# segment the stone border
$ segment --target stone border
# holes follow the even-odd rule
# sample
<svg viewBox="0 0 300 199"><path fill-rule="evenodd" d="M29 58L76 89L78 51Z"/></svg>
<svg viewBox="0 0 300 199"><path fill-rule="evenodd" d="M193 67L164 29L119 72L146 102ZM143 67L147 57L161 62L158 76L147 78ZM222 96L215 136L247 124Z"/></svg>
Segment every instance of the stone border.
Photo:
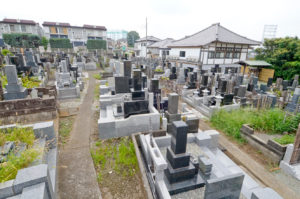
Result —
<svg viewBox="0 0 300 199"><path fill-rule="evenodd" d="M43 198L56 199L56 186L57 168L56 170L57 162L57 150L56 135L54 127L54 122L52 121L50 122L45 122L26 125L26 127L32 126L36 138L39 139L39 143L37 145L44 148L42 153L40 157L31 164L31 166L20 170L18 170L16 178L5 182L0 184L0 199L9 198L7 197L30 199L34 197ZM9 128L13 128L17 125L7 125L0 127L2 129ZM46 140L50 144L46 146ZM49 146L49 151L45 150Z"/></svg>
<svg viewBox="0 0 300 199"><path fill-rule="evenodd" d="M280 163L280 162L283 158L286 150L286 146L280 144L272 140L268 140L268 142L266 142L254 135L254 129L249 126L248 124L244 124L240 130L241 134L241 136L245 138L252 147L259 150L267 157L268 157L274 162L278 164Z"/></svg>
<svg viewBox="0 0 300 199"><path fill-rule="evenodd" d="M143 186L147 194L147 198L150 199L154 199L153 194L151 190L150 185L148 179L146 175L145 164L144 166L143 160L141 156L141 153L139 148L141 147L138 139L136 139L137 136L141 134L142 133L134 133L136 134L132 134L131 137L132 138L135 149L136 156L138 161L139 167L141 173L143 184Z"/></svg>

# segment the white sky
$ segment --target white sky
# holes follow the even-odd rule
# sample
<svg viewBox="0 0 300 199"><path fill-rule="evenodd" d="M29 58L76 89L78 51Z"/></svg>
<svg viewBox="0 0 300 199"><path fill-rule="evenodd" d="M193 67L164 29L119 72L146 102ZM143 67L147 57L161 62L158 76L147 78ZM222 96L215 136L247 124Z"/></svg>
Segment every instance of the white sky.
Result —
<svg viewBox="0 0 300 199"><path fill-rule="evenodd" d="M137 30L141 37L145 36L145 18L148 17L148 34L163 39L167 37L178 39L199 31L209 26L214 23L219 22L225 27L237 33L252 39L258 40L262 40L263 28L265 24L278 24L277 37L292 36L296 36L300 37L300 0L194 0L74 0L70 1L64 0L1 0L0 21L4 18L12 18L33 20L42 24L43 21L68 22L72 25L81 25L85 24L98 25L104 25L108 30L112 29Z"/></svg>

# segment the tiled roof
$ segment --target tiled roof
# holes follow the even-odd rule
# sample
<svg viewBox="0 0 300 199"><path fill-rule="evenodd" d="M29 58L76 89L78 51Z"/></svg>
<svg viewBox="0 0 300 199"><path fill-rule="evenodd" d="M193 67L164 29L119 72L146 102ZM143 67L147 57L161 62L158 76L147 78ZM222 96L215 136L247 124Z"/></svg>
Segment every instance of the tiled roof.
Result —
<svg viewBox="0 0 300 199"><path fill-rule="evenodd" d="M70 27L72 26L68 23L54 22L45 22L41 25L46 26L55 26L66 27Z"/></svg>
<svg viewBox="0 0 300 199"><path fill-rule="evenodd" d="M147 38L145 37L141 38L135 41L137 42L146 41L146 40L151 41L157 41L155 42L160 41L162 40L153 36L147 36Z"/></svg>
<svg viewBox="0 0 300 199"><path fill-rule="evenodd" d="M171 38L167 38L161 41L156 42L152 44L149 46L147 47L152 48L168 48L168 45L172 43L172 42L175 40Z"/></svg>
<svg viewBox="0 0 300 199"><path fill-rule="evenodd" d="M2 23L7 23L18 24L22 24L35 25L37 24L36 22L32 20L28 20L20 19L21 20L17 19L10 19L4 18L6 19L3 19Z"/></svg>
<svg viewBox="0 0 300 199"><path fill-rule="evenodd" d="M107 30L105 26L97 26L84 24L83 27L89 29L103 30Z"/></svg>
<svg viewBox="0 0 300 199"><path fill-rule="evenodd" d="M242 36L231 31L220 25L220 23L216 23L205 29L190 36L188 36L179 40L175 41L168 46L171 47L197 47L201 46L217 41L227 43L239 44L260 45L260 42L246 38L246 37Z"/></svg>

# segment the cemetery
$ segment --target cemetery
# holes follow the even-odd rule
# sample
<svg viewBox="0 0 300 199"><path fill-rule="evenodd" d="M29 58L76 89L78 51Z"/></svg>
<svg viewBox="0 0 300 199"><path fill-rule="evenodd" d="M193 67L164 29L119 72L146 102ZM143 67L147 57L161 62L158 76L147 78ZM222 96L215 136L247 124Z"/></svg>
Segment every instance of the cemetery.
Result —
<svg viewBox="0 0 300 199"><path fill-rule="evenodd" d="M31 20L4 19L0 25L0 199L81 198L124 198L175 199L184 198L223 199L267 199L300 198L300 108L299 61L300 44L298 38L282 38L260 42L238 34L216 23L200 31L180 39L160 39L148 35L140 39L137 31L131 31L130 37L116 40L109 38L106 27L90 25L76 26L59 22L45 22L41 25Z"/></svg>

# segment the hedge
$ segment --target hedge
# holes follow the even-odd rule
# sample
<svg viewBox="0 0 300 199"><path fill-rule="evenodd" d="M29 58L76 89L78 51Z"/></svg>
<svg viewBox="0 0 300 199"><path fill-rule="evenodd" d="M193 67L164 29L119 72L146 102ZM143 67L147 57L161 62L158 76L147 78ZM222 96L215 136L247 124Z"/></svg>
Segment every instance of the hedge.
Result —
<svg viewBox="0 0 300 199"><path fill-rule="evenodd" d="M20 33L13 33L9 34L3 34L3 39L5 43L13 47L28 48L38 48L41 42L41 38L37 35L32 34Z"/></svg>
<svg viewBox="0 0 300 199"><path fill-rule="evenodd" d="M87 49L102 49L106 50L106 41L104 40L88 40L87 43Z"/></svg>
<svg viewBox="0 0 300 199"><path fill-rule="evenodd" d="M51 48L61 48L65 49L69 48L73 48L73 47L69 39L63 38L52 38L49 40Z"/></svg>

